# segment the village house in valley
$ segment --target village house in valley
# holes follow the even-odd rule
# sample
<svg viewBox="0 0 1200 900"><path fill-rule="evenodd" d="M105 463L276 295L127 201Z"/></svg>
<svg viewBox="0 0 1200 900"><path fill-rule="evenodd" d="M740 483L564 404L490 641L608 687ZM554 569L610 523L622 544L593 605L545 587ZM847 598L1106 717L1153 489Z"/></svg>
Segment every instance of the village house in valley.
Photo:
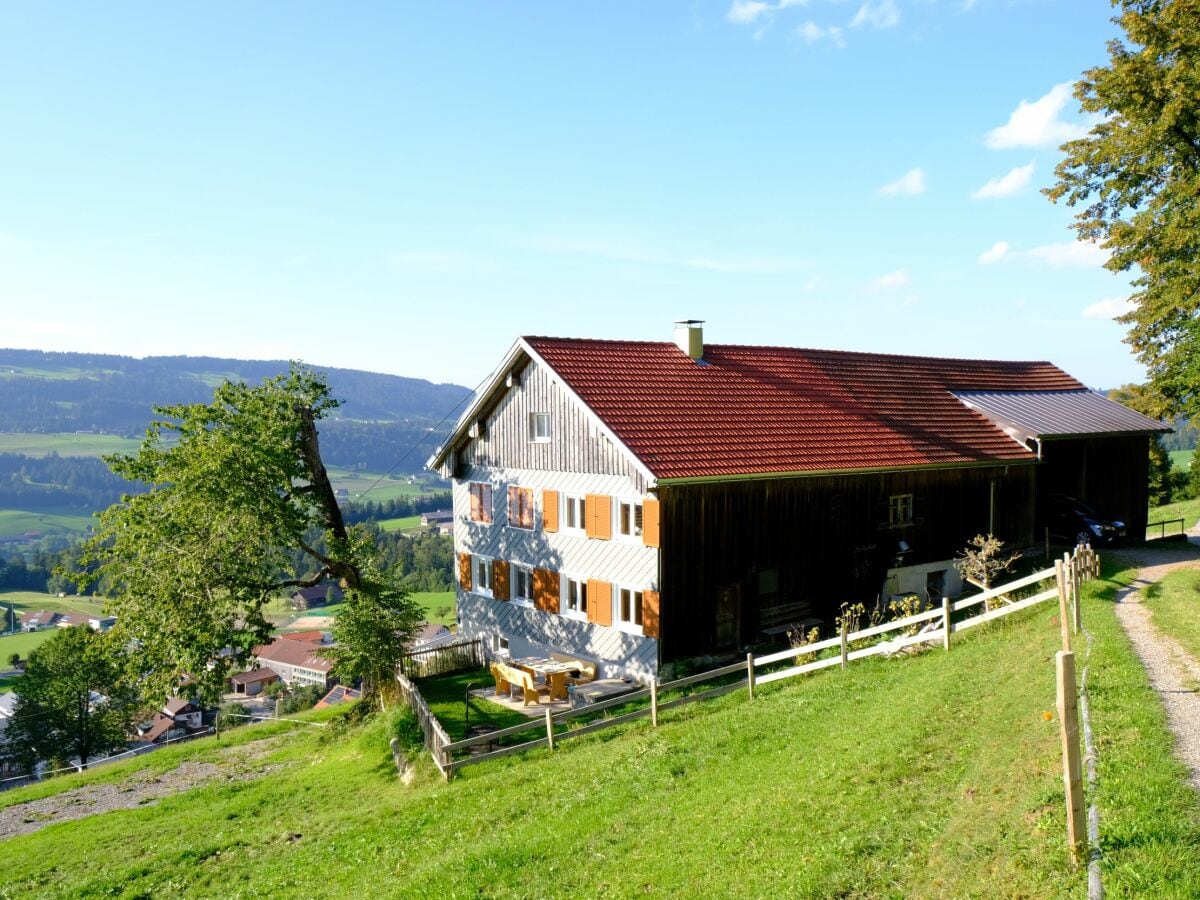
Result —
<svg viewBox="0 0 1200 900"><path fill-rule="evenodd" d="M653 676L664 663L686 657L732 653L801 623L830 625L841 602L910 593L933 598L960 588L952 560L974 534L991 532L1015 548L1037 543L1049 498L1064 495L1085 501L1139 534L1146 524L1148 442L1164 426L1105 399L1051 363L945 359L771 347L705 345L699 322L682 322L672 343L526 337L516 342L429 464L453 482L460 632L517 656L555 651L598 660L603 675Z"/></svg>
<svg viewBox="0 0 1200 900"><path fill-rule="evenodd" d="M254 654L259 670L268 669L282 681L292 687L317 685L327 689L332 683L333 660L321 653L322 648L331 646L327 633L316 631L283 634L268 644L255 648ZM244 685L243 690L250 693Z"/></svg>

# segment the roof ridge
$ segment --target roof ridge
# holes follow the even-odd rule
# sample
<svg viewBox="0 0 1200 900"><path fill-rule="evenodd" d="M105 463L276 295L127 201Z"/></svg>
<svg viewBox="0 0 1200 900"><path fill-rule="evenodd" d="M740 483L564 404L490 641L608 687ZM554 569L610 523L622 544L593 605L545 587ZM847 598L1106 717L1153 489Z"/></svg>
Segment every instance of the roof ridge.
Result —
<svg viewBox="0 0 1200 900"><path fill-rule="evenodd" d="M706 343L705 350L718 349L778 351L833 356L875 357L896 360L930 361L974 365L1028 366L1035 365L1048 366L1066 374L1061 368L1051 361L1030 359L1015 360L892 353L881 351L857 350L761 344ZM598 343L625 346L678 348L673 341L659 341L605 338L560 337L541 335L524 335L521 339L528 342L551 341L558 343L593 344Z"/></svg>

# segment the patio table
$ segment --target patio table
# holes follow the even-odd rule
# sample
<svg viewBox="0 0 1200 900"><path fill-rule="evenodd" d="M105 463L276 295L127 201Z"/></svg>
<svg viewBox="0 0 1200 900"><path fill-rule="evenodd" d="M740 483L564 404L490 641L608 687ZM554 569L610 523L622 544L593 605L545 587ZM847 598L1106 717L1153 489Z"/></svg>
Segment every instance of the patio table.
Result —
<svg viewBox="0 0 1200 900"><path fill-rule="evenodd" d="M578 670L577 666L543 657L524 657L513 661L513 665L533 674L542 676L549 687L551 699L558 700L567 699L566 680L567 675Z"/></svg>

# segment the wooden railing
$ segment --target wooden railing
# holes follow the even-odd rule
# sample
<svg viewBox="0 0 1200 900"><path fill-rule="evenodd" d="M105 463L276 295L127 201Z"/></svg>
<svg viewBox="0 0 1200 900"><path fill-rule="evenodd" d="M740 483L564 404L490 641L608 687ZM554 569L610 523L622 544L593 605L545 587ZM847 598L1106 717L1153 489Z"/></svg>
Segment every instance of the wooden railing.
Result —
<svg viewBox="0 0 1200 900"><path fill-rule="evenodd" d="M813 643L755 657L752 653L743 661L663 683L653 681L647 686L604 701L556 713L547 707L543 718L451 742L412 683L403 674L397 677L425 732L426 744L443 776L449 781L455 771L470 765L542 747L553 749L558 742L648 717L656 727L660 711L689 703L709 699L746 687L752 700L757 686L838 666L844 668L851 662L879 655L891 655L909 646L940 641L949 652L954 634L1058 598L1064 615L1063 629L1079 627L1078 582L1099 577L1099 556L1088 547L1082 545L1052 566L954 602L945 597L940 607ZM536 738L456 759L453 755L481 745L488 745L536 730L542 733ZM836 654L780 669L760 671L766 667L836 649ZM742 676L710 688L671 697L687 687L732 676ZM1013 592L1054 580L1054 586L1016 600L1008 598ZM994 600L1000 602L996 607L965 617L957 615ZM579 727L559 728L575 718L604 715ZM853 645L899 631L900 636L858 648ZM647 700L649 704L610 715L609 710Z"/></svg>
<svg viewBox="0 0 1200 900"><path fill-rule="evenodd" d="M424 746L428 749L435 764L445 777L449 778L449 772L446 767L450 760L444 748L451 743L448 735L433 713L415 685L407 676L398 672L396 678L401 695L416 717L424 736Z"/></svg>
<svg viewBox="0 0 1200 900"><path fill-rule="evenodd" d="M451 674L485 666L487 661L482 639L473 639L453 642L433 647L409 651L400 658L400 672L411 678Z"/></svg>
<svg viewBox="0 0 1200 900"><path fill-rule="evenodd" d="M1186 532L1185 526L1186 522L1183 518L1164 520L1164 521L1147 524L1146 541L1156 539L1160 540L1167 537L1167 526L1177 526L1178 530L1172 529L1171 536L1182 535ZM1160 530L1157 536L1152 535L1151 532L1156 528Z"/></svg>

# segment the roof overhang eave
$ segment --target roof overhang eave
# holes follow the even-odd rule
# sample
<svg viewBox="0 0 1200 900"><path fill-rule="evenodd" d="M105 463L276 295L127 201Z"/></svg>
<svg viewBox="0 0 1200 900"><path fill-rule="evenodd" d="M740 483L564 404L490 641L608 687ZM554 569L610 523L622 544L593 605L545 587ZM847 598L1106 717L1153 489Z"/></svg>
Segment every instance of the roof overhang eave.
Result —
<svg viewBox="0 0 1200 900"><path fill-rule="evenodd" d="M668 478L658 478L659 486L666 487L713 483L824 477L825 476L858 475L945 470L955 470L973 468L1004 468L1012 466L1037 465L1038 459L1032 455L1026 459L971 461L956 463L935 463L904 466L890 466L812 470L794 470L771 472L740 473Z"/></svg>
<svg viewBox="0 0 1200 900"><path fill-rule="evenodd" d="M459 442L466 431L515 363L522 354L529 355L529 348L522 337L512 345L500 363L459 418L444 442L440 445L426 462L426 469L435 470L441 466L450 452Z"/></svg>

